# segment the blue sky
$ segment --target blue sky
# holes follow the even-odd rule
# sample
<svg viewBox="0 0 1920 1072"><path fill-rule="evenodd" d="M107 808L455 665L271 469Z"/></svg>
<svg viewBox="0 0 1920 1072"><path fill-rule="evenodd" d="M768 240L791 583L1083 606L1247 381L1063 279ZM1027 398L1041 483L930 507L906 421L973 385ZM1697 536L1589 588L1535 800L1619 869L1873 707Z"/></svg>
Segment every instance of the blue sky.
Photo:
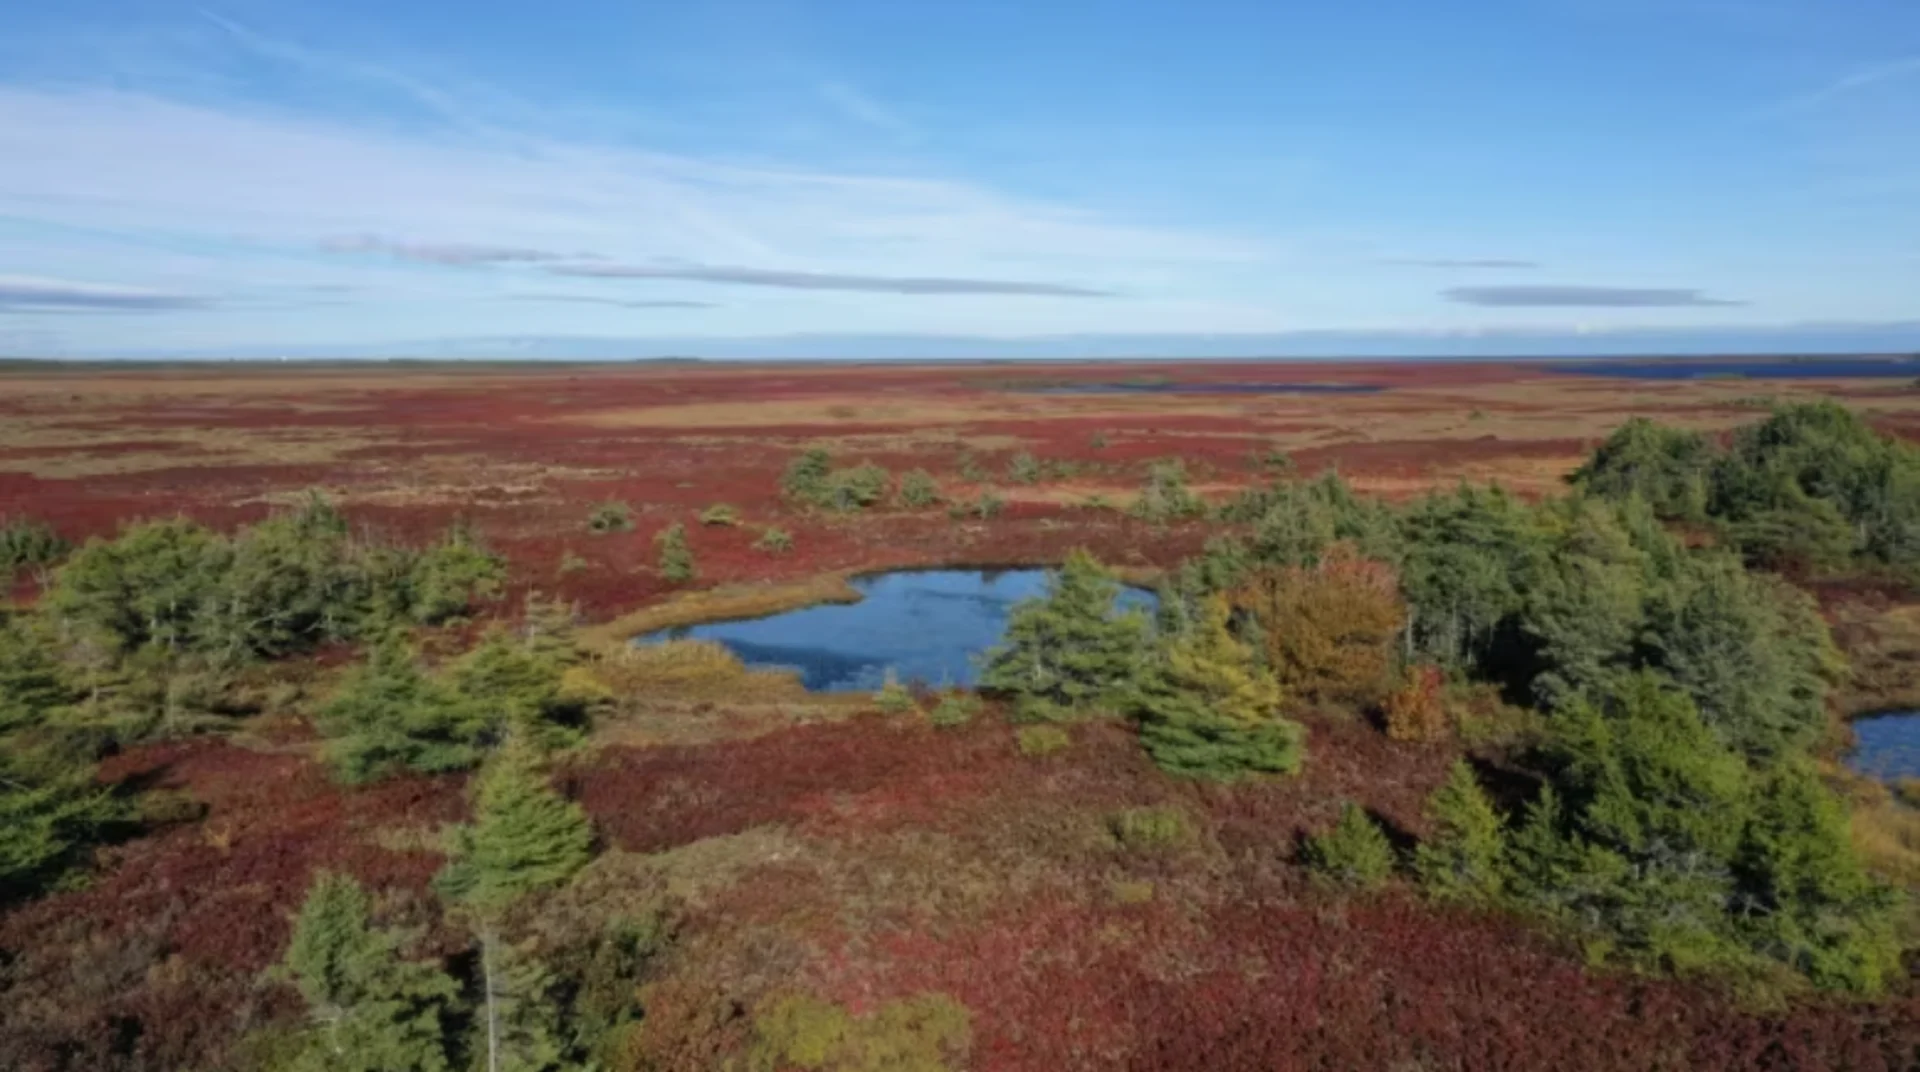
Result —
<svg viewBox="0 0 1920 1072"><path fill-rule="evenodd" d="M921 349L989 352L1537 352L1920 345L1920 7L1909 0L1475 0L1367 3L798 0L495 2L0 0L0 354L558 352L852 352L925 336Z"/></svg>

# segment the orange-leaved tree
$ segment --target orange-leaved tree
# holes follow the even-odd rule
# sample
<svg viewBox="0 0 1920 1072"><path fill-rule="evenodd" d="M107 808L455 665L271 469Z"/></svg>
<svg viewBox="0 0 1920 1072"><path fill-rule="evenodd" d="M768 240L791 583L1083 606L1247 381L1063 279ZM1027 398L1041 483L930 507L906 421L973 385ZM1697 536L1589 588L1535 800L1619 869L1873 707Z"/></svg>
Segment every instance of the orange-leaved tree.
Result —
<svg viewBox="0 0 1920 1072"><path fill-rule="evenodd" d="M1365 700L1376 697L1385 686L1392 666L1393 644L1407 617L1396 574L1391 565L1362 557L1349 544L1335 544L1312 566L1269 567L1249 574L1230 597L1235 609L1252 617L1259 626L1268 664L1288 694L1324 699Z"/></svg>

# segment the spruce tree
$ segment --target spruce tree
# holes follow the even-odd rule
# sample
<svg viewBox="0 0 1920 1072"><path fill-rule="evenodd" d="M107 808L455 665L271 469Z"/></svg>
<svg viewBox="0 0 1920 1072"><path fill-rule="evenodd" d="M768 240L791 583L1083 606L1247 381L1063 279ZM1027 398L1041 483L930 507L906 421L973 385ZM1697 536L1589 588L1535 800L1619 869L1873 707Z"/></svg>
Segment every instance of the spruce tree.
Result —
<svg viewBox="0 0 1920 1072"><path fill-rule="evenodd" d="M562 884L590 859L592 834L588 819L579 806L554 792L540 766L537 752L525 742L514 740L491 758L479 777L474 823L456 831L450 862L437 881L441 890L469 911L480 941L485 1006L481 1021L488 1072L540 1068L551 1043L550 1034L536 1027L545 1020L538 1007L544 988L535 969L515 962L515 955L503 947L501 928L510 909L526 895Z"/></svg>
<svg viewBox="0 0 1920 1072"><path fill-rule="evenodd" d="M293 1067L300 1072L442 1072L448 1068L443 1019L458 990L452 979L433 963L401 959L403 937L371 924L368 894L350 877L322 872L312 886L300 913L283 965L305 998L313 1026Z"/></svg>
<svg viewBox="0 0 1920 1072"><path fill-rule="evenodd" d="M1501 819L1465 760L1454 762L1446 781L1429 798L1426 811L1436 828L1435 835L1417 847L1414 863L1416 873L1429 892L1444 899L1468 901L1490 901L1500 893L1503 883L1505 845Z"/></svg>
<svg viewBox="0 0 1920 1072"><path fill-rule="evenodd" d="M1146 615L1138 610L1122 612L1115 608L1121 585L1085 550L1075 550L1050 578L1048 595L1017 605L1010 618L1004 642L988 654L982 676L982 686L1017 696L1025 717L1061 717L1125 699L1137 683L1144 658L1148 627Z"/></svg>
<svg viewBox="0 0 1920 1072"><path fill-rule="evenodd" d="M1269 674L1257 665L1251 647L1234 637L1229 628L1230 607L1222 596L1211 596L1200 603L1198 620L1167 643L1161 663L1143 680L1136 706L1142 742L1159 766L1173 773L1226 780L1249 772L1292 773L1302 761L1304 731L1299 725L1278 716L1282 692Z"/></svg>

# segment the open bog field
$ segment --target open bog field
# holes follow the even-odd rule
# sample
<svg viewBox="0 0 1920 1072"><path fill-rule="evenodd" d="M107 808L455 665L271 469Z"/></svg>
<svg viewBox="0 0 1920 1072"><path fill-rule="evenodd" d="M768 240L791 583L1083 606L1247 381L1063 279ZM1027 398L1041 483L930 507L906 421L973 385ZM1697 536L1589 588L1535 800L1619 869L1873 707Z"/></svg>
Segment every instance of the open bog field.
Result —
<svg viewBox="0 0 1920 1072"><path fill-rule="evenodd" d="M1920 440L1920 389L1907 379L1613 379L1515 364L1183 363L1090 364L175 367L0 371L0 515L41 519L78 544L136 520L185 516L227 533L323 493L366 541L422 544L460 521L504 560L506 584L472 620L417 632L427 662L450 665L490 618L516 622L534 592L577 606L581 653L563 679L593 709L591 728L552 756L553 785L592 820L593 862L512 920L535 953L571 973L570 1015L611 1017L599 1067L639 1070L1395 1070L1912 1069L1920 1066L1920 1008L1907 967L1873 1000L1802 989L1741 988L1683 971L1642 970L1507 908L1427 899L1403 871L1367 897L1334 890L1302 864L1304 843L1358 804L1403 858L1436 828L1425 801L1467 754L1503 807L1537 789L1518 746L1532 718L1487 686L1461 684L1457 736L1389 736L1374 706L1287 700L1308 757L1296 776L1217 783L1169 777L1121 718L1019 726L1006 698L988 694L947 723L924 691L890 714L866 694L807 693L793 677L751 672L710 648L624 649L638 633L851 598L850 579L885 568L1056 565L1081 548L1140 585L1200 553L1225 521L1145 519L1128 510L1155 469L1177 459L1192 490L1216 505L1275 476L1336 470L1358 494L1400 502L1465 482L1547 497L1628 417L1715 434L1763 418L1773 402L1834 398L1892 437ZM360 787L332 778L315 720L360 654L333 642L245 672L266 698L226 723L106 750L97 779L147 794L139 829L119 832L80 877L0 913L0 1069L277 1069L309 1018L300 993L275 974L314 875L342 871L375 892L376 916L408 931L411 951L472 982L472 929L432 880L473 801L468 774L406 772ZM1813 587L1855 669L1835 690L1834 715L1920 697L1912 600L1901 586L1853 579ZM842 466L929 473L938 503L802 510L781 489L794 458L817 447ZM1877 786L1856 785L1855 838L1885 860L1920 860L1914 813ZM622 961L580 937L584 920L647 924ZM697 574L676 580L663 569L658 535L682 526ZM23 571L13 599L32 606L41 581ZM625 523L589 524L611 503L625 504Z"/></svg>

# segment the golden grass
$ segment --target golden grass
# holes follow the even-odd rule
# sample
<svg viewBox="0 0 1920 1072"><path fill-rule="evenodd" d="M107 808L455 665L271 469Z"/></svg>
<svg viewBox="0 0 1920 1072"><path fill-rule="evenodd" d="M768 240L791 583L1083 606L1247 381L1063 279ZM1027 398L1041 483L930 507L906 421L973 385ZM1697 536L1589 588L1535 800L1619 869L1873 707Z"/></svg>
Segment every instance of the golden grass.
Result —
<svg viewBox="0 0 1920 1072"><path fill-rule="evenodd" d="M839 571L790 582L726 586L684 593L662 603L641 608L602 624L588 627L579 634L584 647L614 656L629 648L632 637L669 628L719 620L762 617L821 603L855 603L862 597L847 581L857 571Z"/></svg>
<svg viewBox="0 0 1920 1072"><path fill-rule="evenodd" d="M741 701L754 700L803 699L807 695L797 675L787 671L751 671L731 651L719 643L699 640L674 640L658 644L630 645L616 655L597 661L587 669L593 679L617 703L626 697L722 698Z"/></svg>

